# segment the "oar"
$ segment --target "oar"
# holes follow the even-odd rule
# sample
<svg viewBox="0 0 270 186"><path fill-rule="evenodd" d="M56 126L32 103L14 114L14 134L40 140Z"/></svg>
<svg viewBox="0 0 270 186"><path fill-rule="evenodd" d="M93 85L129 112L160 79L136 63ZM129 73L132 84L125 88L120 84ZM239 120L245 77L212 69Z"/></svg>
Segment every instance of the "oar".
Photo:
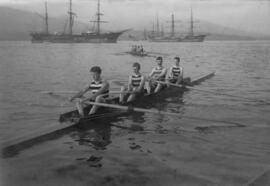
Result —
<svg viewBox="0 0 270 186"><path fill-rule="evenodd" d="M60 96L60 98L65 100L65 102L61 104L61 107L65 106L66 104L70 105L71 101L67 100L68 99L67 97L60 94L54 94L56 93L54 92L60 93L66 93L70 94L74 92L78 93L77 92L79 91L57 91L51 92L53 91L42 91L42 93L46 93L52 96L57 96L59 98ZM123 94L128 94L133 92L129 91L110 91L109 93L103 94L102 94L103 96L107 95L118 94L122 93ZM81 99L86 98L82 96L81 98L80 96Z"/></svg>
<svg viewBox="0 0 270 186"><path fill-rule="evenodd" d="M210 93L214 94L227 96L236 98L248 101L256 102L260 102L268 104L270 104L270 103L264 100L256 99L248 98L234 95L230 94L223 93L212 91L196 88L193 87L188 85L182 85L170 83L161 81L156 81L161 84L165 84L181 88L186 87L189 89L203 92Z"/></svg>
<svg viewBox="0 0 270 186"><path fill-rule="evenodd" d="M39 93L48 94L71 94L78 93L78 91L42 91ZM132 93L129 91L123 91L125 92L117 91L111 91L108 93L106 94L113 94L128 93Z"/></svg>
<svg viewBox="0 0 270 186"><path fill-rule="evenodd" d="M73 94L79 92L77 91L40 91L40 93L45 94Z"/></svg>
<svg viewBox="0 0 270 186"><path fill-rule="evenodd" d="M111 81L111 82L119 86L123 86L127 85L127 81L119 80L115 80Z"/></svg>
<svg viewBox="0 0 270 186"><path fill-rule="evenodd" d="M150 109L146 109L130 106L125 106L112 104L102 103L94 102L90 101L85 102L85 103L99 106L112 108L124 110L128 111L143 112L157 114L173 116L178 117L186 118L188 119L201 120L213 122L225 123L232 124L238 127L244 127L245 125L239 123L228 121L215 120L204 118L188 116L185 116L181 115L178 113L167 112L163 111Z"/></svg>

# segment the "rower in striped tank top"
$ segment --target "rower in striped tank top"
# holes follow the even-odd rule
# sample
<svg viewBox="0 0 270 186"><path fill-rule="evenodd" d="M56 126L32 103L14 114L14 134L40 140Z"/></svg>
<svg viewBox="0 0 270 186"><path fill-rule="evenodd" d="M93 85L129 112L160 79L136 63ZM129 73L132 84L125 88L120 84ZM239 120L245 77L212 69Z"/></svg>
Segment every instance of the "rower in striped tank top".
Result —
<svg viewBox="0 0 270 186"><path fill-rule="evenodd" d="M180 65L180 59L179 57L175 57L174 59L175 65L170 68L168 73L168 77L166 78L169 83L173 83L178 84L183 83L183 69Z"/></svg>
<svg viewBox="0 0 270 186"><path fill-rule="evenodd" d="M86 87L71 98L70 101L74 100L74 99L78 98L78 102L76 104L78 111L81 116L83 116L85 115L84 110L83 112L85 106L87 106L87 101L93 101L101 103L105 103L106 102L106 98L108 98L109 90L109 83L101 78L101 69L99 66L95 66L90 69L90 72L93 79L90 84L86 86ZM88 114L95 114L99 106L93 105ZM88 92L91 92L91 95L88 97L84 98L83 95Z"/></svg>
<svg viewBox="0 0 270 186"><path fill-rule="evenodd" d="M91 90L92 94L95 94L102 88L103 84L103 80L101 79L98 81L94 81L94 80L90 83L89 88ZM108 96L109 91L110 90L106 89L100 93L105 95L102 96L105 98L107 98L109 96L109 94Z"/></svg>
<svg viewBox="0 0 270 186"><path fill-rule="evenodd" d="M146 84L146 89L148 93L149 94L153 92L156 93L160 91L160 90L166 86L167 85L162 84L156 81L165 81L166 76L167 72L167 70L164 66L163 68L163 61L162 57L157 57L156 59L157 65L156 67L152 69L151 73L149 75L149 80Z"/></svg>
<svg viewBox="0 0 270 186"><path fill-rule="evenodd" d="M134 101L137 95L138 96L144 92L145 77L140 73L140 64L136 62L135 62L132 67L133 67L133 73L130 77L129 75L129 79L127 87L121 87L121 91L119 99L120 104L121 103ZM124 93L126 91L129 93Z"/></svg>

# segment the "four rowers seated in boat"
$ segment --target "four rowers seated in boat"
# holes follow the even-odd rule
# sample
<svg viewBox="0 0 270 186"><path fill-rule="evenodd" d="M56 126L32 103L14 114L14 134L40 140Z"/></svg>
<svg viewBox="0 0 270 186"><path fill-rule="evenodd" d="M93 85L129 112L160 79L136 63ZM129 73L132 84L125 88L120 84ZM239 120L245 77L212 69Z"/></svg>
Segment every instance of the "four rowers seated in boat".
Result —
<svg viewBox="0 0 270 186"><path fill-rule="evenodd" d="M146 84L145 88L146 88L148 94L152 93L152 92L156 93L160 91L162 88L166 87L165 81L167 72L167 70L164 66L163 68L163 58L161 57L157 57L156 60L157 66L154 68L152 70L148 77L148 81L149 80ZM165 83L162 83L163 82Z"/></svg>
<svg viewBox="0 0 270 186"><path fill-rule="evenodd" d="M125 102L130 102L134 100L135 100L136 96L138 96L144 93L144 90L145 78L140 72L140 64L136 62L135 62L132 67L133 67L133 73L129 78L127 87L121 87L121 91L119 99L119 102L123 104ZM125 93L125 91L128 91L128 93Z"/></svg>
<svg viewBox="0 0 270 186"><path fill-rule="evenodd" d="M95 66L90 69L90 73L92 77L92 82L88 85L86 87L71 98L70 97L70 101L72 101L77 98L79 98L77 103L76 104L78 111L81 116L83 116L85 115L84 111L84 107L88 105L87 102L89 101L93 101L101 103L105 103L106 102L106 98L108 98L109 90L109 83L101 78L101 69L99 66ZM98 107L99 106L93 105L89 113L88 112L89 115L93 114L97 111ZM89 91L91 91L91 96L89 97L83 97L84 94Z"/></svg>
<svg viewBox="0 0 270 186"><path fill-rule="evenodd" d="M140 72L140 63L133 63L133 75L129 76L128 87L121 87L121 91L119 99L119 103L130 102L136 99L136 97L144 93L145 92L144 87L146 88L148 94L152 93L152 92L156 93L167 86L167 83L174 83L179 84L183 82L183 68L179 66L180 60L179 56L174 58L175 62L174 66L170 68L168 75L166 79L167 69L163 65L163 61L162 57L156 57L157 66L153 68L149 76L149 81L145 83L145 78ZM90 71L93 81L69 100L72 101L78 97L78 101L76 104L78 111L81 116L85 115L84 111L84 107L88 105L87 101L93 101L101 103L105 103L107 98L109 97L109 84L106 80L102 80L101 75L101 67L95 66L90 69ZM95 113L99 107L94 104L88 114L90 115ZM90 97L83 97L84 94L89 91L92 93ZM165 79L167 82L166 84Z"/></svg>

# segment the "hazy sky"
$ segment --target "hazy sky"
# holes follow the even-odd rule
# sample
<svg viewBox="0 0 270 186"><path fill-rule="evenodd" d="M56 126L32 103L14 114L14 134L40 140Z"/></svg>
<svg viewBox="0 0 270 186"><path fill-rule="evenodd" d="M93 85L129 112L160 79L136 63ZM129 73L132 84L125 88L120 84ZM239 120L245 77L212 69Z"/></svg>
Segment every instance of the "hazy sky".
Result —
<svg viewBox="0 0 270 186"><path fill-rule="evenodd" d="M184 21L188 20L190 13L190 8L192 5L195 19L199 20L203 20L238 29L253 32L270 34L270 0L101 0L101 9L104 14L103 19L110 22L104 27L116 27L120 29L127 28L145 27L150 29L155 16L158 14L161 22L169 21L171 13L175 13L175 19ZM97 0L73 0L73 9L78 15L77 19L81 21L86 22L93 18L96 11L96 4ZM0 0L0 6L7 6L30 11L42 13L44 12L44 4L45 0ZM50 16L61 16L66 14L68 6L68 0L48 0L48 7Z"/></svg>

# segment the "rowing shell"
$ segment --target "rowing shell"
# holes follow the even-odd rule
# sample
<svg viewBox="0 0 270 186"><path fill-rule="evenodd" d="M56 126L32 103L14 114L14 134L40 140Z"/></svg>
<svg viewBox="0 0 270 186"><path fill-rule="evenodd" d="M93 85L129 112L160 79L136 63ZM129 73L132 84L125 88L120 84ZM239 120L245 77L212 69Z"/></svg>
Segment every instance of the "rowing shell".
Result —
<svg viewBox="0 0 270 186"><path fill-rule="evenodd" d="M144 52L143 53L139 52L126 52L126 53L134 56L145 57L143 56L148 56L148 54Z"/></svg>
<svg viewBox="0 0 270 186"><path fill-rule="evenodd" d="M21 149L28 148L36 144L44 141L49 139L53 139L60 135L66 131L72 130L74 126L85 121L93 120L103 118L108 118L127 113L127 111L121 111L117 109L112 109L101 107L96 114L82 118L80 118L77 109L60 115L60 119L61 125L54 125L43 127L44 128L26 135L21 136L17 136L9 141L2 142L1 146L2 152L2 157L10 157L16 155ZM167 88L156 94L145 95L140 99L144 100L150 97L150 96L154 96L161 93L166 91L175 89L179 92L187 90L187 87L178 88L171 86ZM214 76L214 72L206 75L192 81L187 85L192 86L201 83L201 82ZM118 103L119 98L115 97L110 99L111 103ZM91 107L90 105L85 108L86 113Z"/></svg>
<svg viewBox="0 0 270 186"><path fill-rule="evenodd" d="M128 112L124 111L120 111L117 109L115 109L102 107L98 109L97 113L83 117L80 117L78 111L76 110L71 111L60 115L59 121L62 122L70 122L75 124L80 123L82 123L97 119L106 117L110 117L120 115ZM149 94L145 93L145 94L136 99L136 102L142 102L147 99L151 97L156 96L165 92L175 92L175 91L179 92L183 92L189 89L185 86L179 87L170 86L161 90L160 92L156 93ZM185 84L189 86L193 86L200 83L205 80L211 78L215 73L213 72L211 73L203 76L196 79L190 82L190 78L185 78L184 80ZM119 104L119 97L115 97L108 99L108 103L111 104ZM92 106L92 104L84 108L84 113L87 114L90 110ZM129 103L130 106L130 104L134 105L135 101L131 103Z"/></svg>

